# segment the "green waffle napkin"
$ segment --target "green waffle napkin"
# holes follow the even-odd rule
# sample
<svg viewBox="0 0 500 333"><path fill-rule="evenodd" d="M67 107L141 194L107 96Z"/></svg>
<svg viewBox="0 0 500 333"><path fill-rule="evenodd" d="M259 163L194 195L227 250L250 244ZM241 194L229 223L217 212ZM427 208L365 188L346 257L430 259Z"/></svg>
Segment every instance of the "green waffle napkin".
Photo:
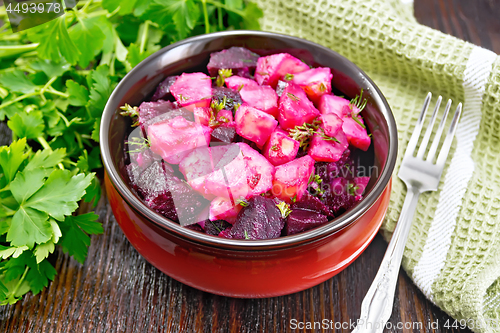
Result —
<svg viewBox="0 0 500 333"><path fill-rule="evenodd" d="M256 0L265 13L261 23L263 30L293 35L319 43L344 55L364 70L376 83L386 97L395 115L398 127L399 141L398 163L395 170L390 205L382 230L384 236L389 239L399 216L406 192L405 186L396 175L404 152L427 93L431 91L434 96L431 106L441 94L445 100L452 98L455 108L459 101L464 102L463 114L452 150L438 190L421 195L403 261L404 269L426 296L454 318L465 319L472 329L479 332L500 332L500 223L498 216L500 207L500 58L492 52L418 24L413 16L412 3L395 0Z"/></svg>

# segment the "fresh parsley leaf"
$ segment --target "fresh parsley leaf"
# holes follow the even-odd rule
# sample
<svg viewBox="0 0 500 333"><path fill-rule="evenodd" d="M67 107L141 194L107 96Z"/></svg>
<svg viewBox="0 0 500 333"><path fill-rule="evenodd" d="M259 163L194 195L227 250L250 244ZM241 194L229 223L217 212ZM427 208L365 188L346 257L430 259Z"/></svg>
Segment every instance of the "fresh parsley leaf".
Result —
<svg viewBox="0 0 500 333"><path fill-rule="evenodd" d="M118 14L122 15L128 14L132 13L138 0L129 0L125 1L121 0L103 0L102 3L103 8L104 8L110 12L110 13L115 11L120 6Z"/></svg>
<svg viewBox="0 0 500 333"><path fill-rule="evenodd" d="M0 165L2 168L3 174L6 178L7 182L9 182L14 179L15 175L23 162L28 158L29 154L25 153L26 143L26 139L22 137L22 139L15 141L9 146L4 146L0 147Z"/></svg>
<svg viewBox="0 0 500 333"><path fill-rule="evenodd" d="M93 130L91 134L91 138L96 142L99 142L100 123L100 119L102 118L98 118L94 123L93 128Z"/></svg>
<svg viewBox="0 0 500 333"><path fill-rule="evenodd" d="M139 48L140 47L133 43L128 47L127 61L130 63L131 67L135 67L138 64L148 56L151 54L144 52L141 55Z"/></svg>
<svg viewBox="0 0 500 333"><path fill-rule="evenodd" d="M37 245L34 250L34 256L35 254L37 264L41 262L46 258L48 257L50 253L53 253L55 249L55 245L53 241L52 240L48 241L48 242L40 244Z"/></svg>
<svg viewBox="0 0 500 333"><path fill-rule="evenodd" d="M19 137L25 138L32 139L42 136L45 128L45 124L44 122L42 113L39 111L33 111L29 113L25 112L18 113L13 116L7 123L9 128Z"/></svg>
<svg viewBox="0 0 500 333"><path fill-rule="evenodd" d="M37 51L38 55L43 58L55 61L60 61L62 55L70 64L74 65L77 63L81 53L69 35L65 20L65 14L33 29L30 29L31 32L30 37L34 42L40 42Z"/></svg>
<svg viewBox="0 0 500 333"><path fill-rule="evenodd" d="M86 234L99 234L103 232L102 225L98 222L96 222L98 215L91 213L75 216L68 216L61 225L63 233L61 244L65 253L68 253L81 263L83 263L87 255L88 247L90 244L90 237Z"/></svg>
<svg viewBox="0 0 500 333"><path fill-rule="evenodd" d="M103 18L101 15L96 17L92 17L81 19L78 17L78 23L71 28L69 32L69 36L76 46L80 53L78 61L78 65L83 68L86 68L96 55L100 53L102 49L105 36L100 27L100 23Z"/></svg>
<svg viewBox="0 0 500 333"><path fill-rule="evenodd" d="M259 19L263 16L263 12L262 11L255 3L249 2L248 2L243 12L244 14L242 17L246 29L255 30L260 30L260 26L258 20Z"/></svg>
<svg viewBox="0 0 500 333"><path fill-rule="evenodd" d="M30 63L29 66L33 69L37 71L41 71L46 74L47 78L57 77L61 76L70 69L70 65L63 59L59 62L57 62L45 59L39 59Z"/></svg>
<svg viewBox="0 0 500 333"><path fill-rule="evenodd" d="M14 70L16 71L6 72L0 76L0 85L8 88L12 92L20 92L25 94L34 92L37 87L33 82L29 80L23 72L19 70Z"/></svg>
<svg viewBox="0 0 500 333"><path fill-rule="evenodd" d="M99 66L89 77L91 83L88 85L91 86L90 91L88 106L89 111L94 118L100 117L108 99L114 87L112 86L111 81L109 77L109 66Z"/></svg>
<svg viewBox="0 0 500 333"><path fill-rule="evenodd" d="M0 257L4 259L6 259L11 256L15 258L19 257L24 251L30 249L26 246L16 247L15 246L7 247L0 245Z"/></svg>
<svg viewBox="0 0 500 333"><path fill-rule="evenodd" d="M199 4L192 0L152 0L151 4L141 17L143 20L150 20L158 24L162 27L167 27L173 20L178 35L178 39L184 39L194 28L200 17L201 12Z"/></svg>
<svg viewBox="0 0 500 333"><path fill-rule="evenodd" d="M54 267L50 264L48 260L44 260L37 264L33 257L29 264L30 268L26 276L26 280L29 284L32 291L34 295L38 294L42 289L48 286L49 280L53 280L57 272Z"/></svg>
<svg viewBox="0 0 500 333"><path fill-rule="evenodd" d="M69 103L70 105L79 106L85 106L88 102L89 93L86 87L83 86L79 84L72 80L67 80L66 82L67 92L69 95Z"/></svg>
<svg viewBox="0 0 500 333"><path fill-rule="evenodd" d="M28 170L17 173L16 177L10 184L10 189L12 194L18 203L22 205L36 192L44 185L44 181L46 176L46 171L41 168L36 168L38 169Z"/></svg>
<svg viewBox="0 0 500 333"><path fill-rule="evenodd" d="M49 240L53 234L48 220L48 215L44 212L27 207L21 206L13 217L10 228L7 234L7 239L13 246L21 246L25 245L32 249L35 243L43 243Z"/></svg>
<svg viewBox="0 0 500 333"><path fill-rule="evenodd" d="M56 166L61 163L66 155L66 148L60 148L52 151L46 149L37 151L33 156L24 169L23 172L34 170L41 168L51 168Z"/></svg>
<svg viewBox="0 0 500 333"><path fill-rule="evenodd" d="M66 170L55 169L50 175L42 188L31 197L24 206L34 208L46 213L59 221L64 220L65 216L71 215L78 207L78 202L83 196L93 177L93 174L85 175L81 173L73 176L70 171Z"/></svg>

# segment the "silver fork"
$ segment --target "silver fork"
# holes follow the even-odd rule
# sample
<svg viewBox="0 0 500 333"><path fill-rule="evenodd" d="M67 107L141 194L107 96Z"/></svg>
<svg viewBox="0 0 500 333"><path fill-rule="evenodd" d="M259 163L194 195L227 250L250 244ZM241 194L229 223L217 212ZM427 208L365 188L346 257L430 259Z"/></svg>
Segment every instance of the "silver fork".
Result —
<svg viewBox="0 0 500 333"><path fill-rule="evenodd" d="M432 95L430 92L425 99L423 108L411 137L398 174L399 178L404 181L407 187L407 193L399 219L377 274L362 303L361 314L353 333L378 333L382 332L392 313L395 292L401 261L420 193L428 191L436 191L439 183L456 129L462 108L462 103L458 105L446 137L443 143L435 164L434 159L451 105L451 99L447 104L444 113L426 159L424 157L442 99L440 95L429 124L415 158L414 154Z"/></svg>

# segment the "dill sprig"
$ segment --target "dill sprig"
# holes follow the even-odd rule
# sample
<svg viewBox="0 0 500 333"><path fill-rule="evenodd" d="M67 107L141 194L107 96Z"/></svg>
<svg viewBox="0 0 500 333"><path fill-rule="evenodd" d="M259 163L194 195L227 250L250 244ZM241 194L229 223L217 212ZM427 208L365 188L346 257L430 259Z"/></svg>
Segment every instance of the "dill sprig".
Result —
<svg viewBox="0 0 500 333"><path fill-rule="evenodd" d="M209 127L212 127L219 126L221 121L217 120L218 112L225 108L227 100L226 96L224 96L222 101L219 101L215 99L211 101L209 123L208 122ZM223 118L225 119L219 119L223 122L227 122L229 120L224 117Z"/></svg>
<svg viewBox="0 0 500 333"><path fill-rule="evenodd" d="M324 133L324 129L320 128L321 120L316 119L311 123L305 123L301 126L297 126L289 131L289 136L293 139L299 142L299 146L305 150L309 147L310 140L314 134L318 134L323 140L330 141L334 141L339 143L339 140L334 137L329 136Z"/></svg>
<svg viewBox="0 0 500 333"><path fill-rule="evenodd" d="M293 100L298 102L299 100L300 102L300 98L293 94L294 93L289 93L288 91L287 95L289 98Z"/></svg>
<svg viewBox="0 0 500 333"><path fill-rule="evenodd" d="M354 196L356 195L356 192L359 188L359 186L355 186L353 183L349 183L348 186L348 191L349 195Z"/></svg>
<svg viewBox="0 0 500 333"><path fill-rule="evenodd" d="M148 139L146 138L133 137L131 140L125 142L130 146L134 146L138 148L136 148L128 151L130 153L139 153L143 151L148 149L150 147L150 143Z"/></svg>
<svg viewBox="0 0 500 333"><path fill-rule="evenodd" d="M286 218L292 211L287 203L283 201L279 202L281 203L276 204L276 205L280 211L283 218Z"/></svg>
<svg viewBox="0 0 500 333"><path fill-rule="evenodd" d="M243 199L237 199L236 202L236 204L241 205L242 207L246 207L250 204L249 203L247 200Z"/></svg>
<svg viewBox="0 0 500 333"><path fill-rule="evenodd" d="M139 110L137 106L132 107L132 106L126 103L125 104L125 105L120 107L120 109L124 111L120 112L120 115L124 116L128 116L132 118L133 118L134 122L131 127L135 127L139 125L138 116L139 118Z"/></svg>
<svg viewBox="0 0 500 333"><path fill-rule="evenodd" d="M219 87L223 86L225 82L225 79L232 76L232 69L219 69L218 72L218 76L216 80L216 85Z"/></svg>
<svg viewBox="0 0 500 333"><path fill-rule="evenodd" d="M366 129L366 127L361 121L358 115L353 115L355 114L351 115L353 120L358 124L364 129Z"/></svg>
<svg viewBox="0 0 500 333"><path fill-rule="evenodd" d="M354 105L356 107L361 111L365 108L367 104L367 100L366 99L362 99L363 91L361 88L360 95L356 95L356 97L351 100L349 104L350 109L352 110Z"/></svg>

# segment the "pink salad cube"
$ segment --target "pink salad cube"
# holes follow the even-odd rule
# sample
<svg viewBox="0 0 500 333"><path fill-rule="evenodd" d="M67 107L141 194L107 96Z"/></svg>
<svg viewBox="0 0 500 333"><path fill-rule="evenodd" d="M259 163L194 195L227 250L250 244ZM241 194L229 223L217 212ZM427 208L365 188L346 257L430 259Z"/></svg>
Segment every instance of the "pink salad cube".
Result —
<svg viewBox="0 0 500 333"><path fill-rule="evenodd" d="M208 193L205 189L205 180L208 175L214 171L213 166L212 156L211 152L212 148L206 147L201 147L195 149L179 162L179 170L184 176L189 185L195 190L201 194L206 198L210 200L215 197L213 194Z"/></svg>
<svg viewBox="0 0 500 333"><path fill-rule="evenodd" d="M239 143L232 145L239 149L235 158L233 159L222 168L217 170L209 175L206 180L205 186L207 191L217 196L223 197L232 200L236 200L242 198L248 198L268 191L272 186L272 179L274 175L274 166L267 161L264 157L245 143ZM234 155L234 149L230 149L227 154Z"/></svg>
<svg viewBox="0 0 500 333"><path fill-rule="evenodd" d="M259 86L257 82L251 79L246 78L235 75L225 79L225 83L227 87L234 90L239 91L244 87L251 87L251 86L255 87Z"/></svg>
<svg viewBox="0 0 500 333"><path fill-rule="evenodd" d="M205 126L208 126L210 117L210 107L195 107L193 110L194 118L195 122L201 124Z"/></svg>
<svg viewBox="0 0 500 333"><path fill-rule="evenodd" d="M296 156L298 152L300 144L299 142L289 137L286 132L282 130L277 128L271 135L268 141L265 145L263 149L263 155L267 158L269 162L276 166L292 161Z"/></svg>
<svg viewBox="0 0 500 333"><path fill-rule="evenodd" d="M323 68L315 68L293 75L292 82L300 86L306 93L309 98L314 102L318 102L321 96L326 94L330 94L332 89L331 84L332 76L330 68Z"/></svg>
<svg viewBox="0 0 500 333"><path fill-rule="evenodd" d="M218 219L224 220L233 225L236 221L236 218L239 212L243 208L235 200L231 201L229 198L218 197L211 201L209 213L209 218L211 221L220 220Z"/></svg>
<svg viewBox="0 0 500 333"><path fill-rule="evenodd" d="M236 130L239 135L256 143L260 148L264 145L278 124L274 117L264 112L243 103L238 109L235 114Z"/></svg>
<svg viewBox="0 0 500 333"><path fill-rule="evenodd" d="M342 128L346 136L349 143L350 144L365 151L368 149L371 143L371 139L368 135L363 119L359 115L360 111L355 105L349 105L349 101L341 97L330 95L324 95L320 98L319 109L322 114L334 114L340 117L343 121Z"/></svg>
<svg viewBox="0 0 500 333"><path fill-rule="evenodd" d="M331 162L335 162L339 160L342 156L343 152L348 148L348 141L343 131L339 130L334 137L338 142L331 140L326 140L319 135L318 134L314 134L312 139L308 150L308 154L316 161Z"/></svg>
<svg viewBox="0 0 500 333"><path fill-rule="evenodd" d="M278 80L287 74L296 74L310 69L309 66L304 63L300 60L287 53L281 53L279 54L275 54L264 57L260 57L257 62L257 65L255 73L255 80L261 85L269 85L275 89Z"/></svg>
<svg viewBox="0 0 500 333"><path fill-rule="evenodd" d="M320 115L320 119L322 122L321 127L324 131L325 134L331 137L335 137L338 131L343 129L342 128L343 122L341 118L340 118L336 115L332 113L328 114L324 114Z"/></svg>
<svg viewBox="0 0 500 333"><path fill-rule="evenodd" d="M314 165L315 161L308 155L305 156L281 165L277 166L273 182L272 191L273 195L285 201L289 202L293 200L296 201L300 201L305 192L306 192L310 176L314 173Z"/></svg>
<svg viewBox="0 0 500 333"><path fill-rule="evenodd" d="M279 117L278 116L278 97L274 89L269 86L249 86L242 89L240 93L242 100L248 105L265 112L271 115L275 118Z"/></svg>
<svg viewBox="0 0 500 333"><path fill-rule="evenodd" d="M195 148L200 147L207 146L210 141L211 128L187 120L181 116L151 125L147 129L151 150L162 157L166 162L173 164L177 164Z"/></svg>
<svg viewBox="0 0 500 333"><path fill-rule="evenodd" d="M278 119L281 127L287 130L292 129L296 126L300 126L306 123L311 123L320 114L313 104L308 98L306 94L299 86L292 83L289 83L284 90L279 102L279 112Z"/></svg>
<svg viewBox="0 0 500 333"><path fill-rule="evenodd" d="M180 105L192 109L195 107L209 107L210 105L212 93L212 82L209 76L203 73L183 73L170 87L170 91Z"/></svg>

